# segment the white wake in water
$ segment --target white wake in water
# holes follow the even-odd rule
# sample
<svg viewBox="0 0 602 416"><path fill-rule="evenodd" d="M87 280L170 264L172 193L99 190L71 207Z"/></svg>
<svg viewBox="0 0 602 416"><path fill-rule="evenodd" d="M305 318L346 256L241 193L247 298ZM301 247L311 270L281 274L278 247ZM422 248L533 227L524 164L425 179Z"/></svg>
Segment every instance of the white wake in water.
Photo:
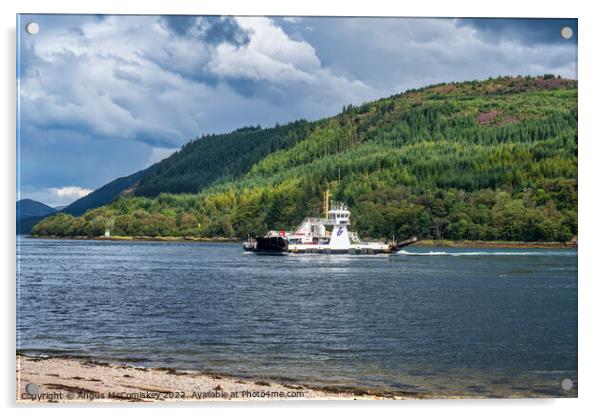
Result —
<svg viewBox="0 0 602 416"><path fill-rule="evenodd" d="M515 251L517 252L501 251L496 252L488 251L460 252L431 251L429 252L410 252L402 250L395 254L397 255L406 256L451 256L455 257L460 256L550 256L567 255L569 256L576 255L576 252L569 251L563 252L553 252L547 251L535 252Z"/></svg>

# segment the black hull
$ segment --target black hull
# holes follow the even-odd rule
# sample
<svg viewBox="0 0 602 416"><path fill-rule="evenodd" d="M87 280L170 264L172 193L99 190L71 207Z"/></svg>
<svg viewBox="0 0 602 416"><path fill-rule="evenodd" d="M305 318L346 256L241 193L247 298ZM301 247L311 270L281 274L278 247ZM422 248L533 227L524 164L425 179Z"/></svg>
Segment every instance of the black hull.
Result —
<svg viewBox="0 0 602 416"><path fill-rule="evenodd" d="M244 250L260 254L282 254L288 251L288 242L284 238L280 237L255 237L247 247L246 245Z"/></svg>

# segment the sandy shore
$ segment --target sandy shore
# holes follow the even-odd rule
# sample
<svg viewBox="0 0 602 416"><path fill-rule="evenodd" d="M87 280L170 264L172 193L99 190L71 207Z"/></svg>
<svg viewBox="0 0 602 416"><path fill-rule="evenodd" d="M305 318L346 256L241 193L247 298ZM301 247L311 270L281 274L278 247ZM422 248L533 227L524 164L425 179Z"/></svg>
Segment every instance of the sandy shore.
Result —
<svg viewBox="0 0 602 416"><path fill-rule="evenodd" d="M16 390L16 399L17 403L80 402L146 402L249 400L360 400L426 398L424 394L409 392L375 392L361 389L334 387L316 388L294 384L281 384L259 380L255 381L224 376L190 371L182 372L171 369L151 368L142 368L116 364L108 364L69 358L42 358L17 355Z"/></svg>

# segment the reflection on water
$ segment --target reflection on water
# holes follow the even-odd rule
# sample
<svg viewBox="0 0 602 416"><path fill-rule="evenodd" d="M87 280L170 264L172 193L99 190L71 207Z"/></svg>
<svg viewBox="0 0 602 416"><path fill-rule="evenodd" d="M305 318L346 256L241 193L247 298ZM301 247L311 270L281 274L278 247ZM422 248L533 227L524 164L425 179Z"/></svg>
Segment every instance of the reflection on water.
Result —
<svg viewBox="0 0 602 416"><path fill-rule="evenodd" d="M148 366L166 366L319 384L339 384L395 390L423 391L438 394L500 396L576 396L576 388L567 393L559 387L565 377L577 381L577 254L575 250L477 249L408 248L395 256L335 256L313 255L264 256L243 253L240 244L164 243L20 239L19 246L18 317L18 348L23 351L81 356Z"/></svg>

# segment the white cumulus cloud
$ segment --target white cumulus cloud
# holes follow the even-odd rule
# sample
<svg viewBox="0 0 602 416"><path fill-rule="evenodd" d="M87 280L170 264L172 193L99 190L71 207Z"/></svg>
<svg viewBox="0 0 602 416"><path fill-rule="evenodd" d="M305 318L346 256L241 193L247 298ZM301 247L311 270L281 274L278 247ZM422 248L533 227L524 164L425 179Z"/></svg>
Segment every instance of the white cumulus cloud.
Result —
<svg viewBox="0 0 602 416"><path fill-rule="evenodd" d="M87 189L76 186L65 186L67 187L56 188L54 187L46 188L24 187L21 191L17 199L31 199L43 203L52 207L67 205L78 199L87 195L92 192L92 189Z"/></svg>

